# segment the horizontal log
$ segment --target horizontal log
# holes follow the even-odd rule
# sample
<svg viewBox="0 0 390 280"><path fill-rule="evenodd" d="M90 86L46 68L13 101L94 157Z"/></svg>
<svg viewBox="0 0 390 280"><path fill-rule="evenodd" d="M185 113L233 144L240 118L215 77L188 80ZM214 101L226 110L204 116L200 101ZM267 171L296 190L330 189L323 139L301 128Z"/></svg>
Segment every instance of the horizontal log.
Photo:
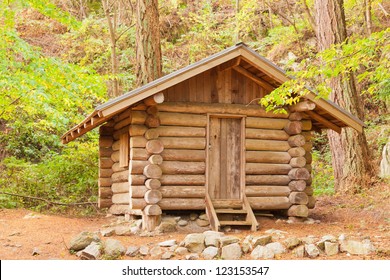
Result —
<svg viewBox="0 0 390 280"><path fill-rule="evenodd" d="M231 208L240 208L242 207L242 203L241 200L233 199L212 199L212 203L215 209L219 209L224 208L222 209Z"/></svg>
<svg viewBox="0 0 390 280"><path fill-rule="evenodd" d="M110 148L113 144L113 138L110 136L100 136L99 139L99 147L102 148Z"/></svg>
<svg viewBox="0 0 390 280"><path fill-rule="evenodd" d="M161 165L161 167L163 174L171 175L180 174L205 174L205 163L203 162L190 162L170 161L163 161Z"/></svg>
<svg viewBox="0 0 390 280"><path fill-rule="evenodd" d="M131 124L138 125L142 125L144 124L146 119L148 115L145 111L132 111L131 114Z"/></svg>
<svg viewBox="0 0 390 280"><path fill-rule="evenodd" d="M144 185L132 185L129 189L129 193L131 198L144 198L145 194L148 190Z"/></svg>
<svg viewBox="0 0 390 280"><path fill-rule="evenodd" d="M127 170L124 171L116 172L112 174L111 178L113 183L126 182L128 181L129 171Z"/></svg>
<svg viewBox="0 0 390 280"><path fill-rule="evenodd" d="M301 112L314 110L316 106L312 101L304 100L306 101L302 101L293 105L289 106L289 110L292 112Z"/></svg>
<svg viewBox="0 0 390 280"><path fill-rule="evenodd" d="M110 178L113 172L112 168L102 169L104 168L99 168L99 178Z"/></svg>
<svg viewBox="0 0 390 280"><path fill-rule="evenodd" d="M113 164L112 167L113 173L123 171L125 171L129 169L126 167L121 167L119 163L120 162L117 162Z"/></svg>
<svg viewBox="0 0 390 280"><path fill-rule="evenodd" d="M299 147L303 146L306 142L305 137L303 135L297 134L299 135L294 135L289 137L288 142L290 146L291 147Z"/></svg>
<svg viewBox="0 0 390 280"><path fill-rule="evenodd" d="M267 129L271 129L276 130L283 129L288 121L287 119L259 118L251 117L247 117L246 120L246 128L254 128Z"/></svg>
<svg viewBox="0 0 390 280"><path fill-rule="evenodd" d="M128 204L130 202L130 198L129 193L116 193L118 194L113 194L112 198L112 202L115 204Z"/></svg>
<svg viewBox="0 0 390 280"><path fill-rule="evenodd" d="M293 180L289 183L289 187L291 191L304 191L306 188L306 181L304 180Z"/></svg>
<svg viewBox="0 0 390 280"><path fill-rule="evenodd" d="M200 138L191 137L193 138L185 137L160 137L159 140L161 140L164 146L164 149L188 149L201 150L205 149L206 144L206 140L203 136L203 138L198 137Z"/></svg>
<svg viewBox="0 0 390 280"><path fill-rule="evenodd" d="M129 184L132 185L143 185L145 182L147 178L143 175L130 175L129 178Z"/></svg>
<svg viewBox="0 0 390 280"><path fill-rule="evenodd" d="M144 136L147 140L151 140L156 139L159 137L159 133L158 128L152 128L148 129L145 133Z"/></svg>
<svg viewBox="0 0 390 280"><path fill-rule="evenodd" d="M293 205L288 209L287 214L289 216L304 217L308 217L309 211L308 212L308 207L305 205Z"/></svg>
<svg viewBox="0 0 390 280"><path fill-rule="evenodd" d="M271 140L273 141L266 140L246 139L245 143L246 147L246 150L263 151L287 151L291 148L290 147L287 141L283 141Z"/></svg>
<svg viewBox="0 0 390 280"><path fill-rule="evenodd" d="M118 122L114 125L114 130L119 130L130 125L132 121L131 117L130 116Z"/></svg>
<svg viewBox="0 0 390 280"><path fill-rule="evenodd" d="M109 210L109 214L110 213L114 215L122 215L128 213L131 209L129 205L122 205L114 204L113 206L112 204Z"/></svg>
<svg viewBox="0 0 390 280"><path fill-rule="evenodd" d="M316 202L316 198L312 196L308 196L308 202L307 207L310 209L314 209L315 207Z"/></svg>
<svg viewBox="0 0 390 280"><path fill-rule="evenodd" d="M245 176L246 184L249 185L288 185L291 179L290 179L288 175L247 175Z"/></svg>
<svg viewBox="0 0 390 280"><path fill-rule="evenodd" d="M162 210L204 210L205 208L205 200L202 198L163 198L159 201L158 205L160 206Z"/></svg>
<svg viewBox="0 0 390 280"><path fill-rule="evenodd" d="M291 169L288 175L289 176L291 180L306 180L310 178L310 174L306 168L294 168L292 169Z"/></svg>
<svg viewBox="0 0 390 280"><path fill-rule="evenodd" d="M122 182L120 183L116 183L112 184L111 188L113 193L129 193L129 189L130 185L129 182Z"/></svg>
<svg viewBox="0 0 390 280"><path fill-rule="evenodd" d="M145 182L145 187L148 189L159 189L161 186L161 181L158 179L147 179Z"/></svg>
<svg viewBox="0 0 390 280"><path fill-rule="evenodd" d="M256 139L271 140L288 140L289 136L285 131L281 130L262 129L246 128L245 131L246 138Z"/></svg>
<svg viewBox="0 0 390 280"><path fill-rule="evenodd" d="M110 187L99 187L98 194L99 198L106 199L110 199L112 197L113 193Z"/></svg>
<svg viewBox="0 0 390 280"><path fill-rule="evenodd" d="M159 154L164 150L164 146L163 142L157 139L153 139L155 140L148 140L146 144L146 151L151 154Z"/></svg>
<svg viewBox="0 0 390 280"><path fill-rule="evenodd" d="M103 125L99 127L99 135L104 136L111 136L113 134L114 130L115 129L111 126L110 126Z"/></svg>
<svg viewBox="0 0 390 280"><path fill-rule="evenodd" d="M304 192L291 192L289 196L289 199L292 204L299 204L306 205L308 202L308 197L306 193Z"/></svg>
<svg viewBox="0 0 390 280"><path fill-rule="evenodd" d="M125 110L116 116L114 117L115 123L117 123L122 120L130 117L131 113L131 110L129 109L127 109Z"/></svg>
<svg viewBox="0 0 390 280"><path fill-rule="evenodd" d="M147 190L144 197L146 203L151 204L157 204L162 198L163 197L160 191L158 190Z"/></svg>
<svg viewBox="0 0 390 280"><path fill-rule="evenodd" d="M152 216L161 215L162 213L162 211L159 205L153 204L155 205L149 205L145 206L144 211L143 209L145 215Z"/></svg>
<svg viewBox="0 0 390 280"><path fill-rule="evenodd" d="M158 179L161 178L162 174L162 170L160 166L155 164L153 164L147 163L149 164L145 166L143 170L143 174L148 178L154 179Z"/></svg>
<svg viewBox="0 0 390 280"><path fill-rule="evenodd" d="M165 98L164 94L161 92L159 92L145 99L144 100L145 105L150 106L155 106L155 105L163 103L163 102Z"/></svg>
<svg viewBox="0 0 390 280"><path fill-rule="evenodd" d="M160 180L162 185L205 185L205 175L166 175L164 174L161 178Z"/></svg>
<svg viewBox="0 0 390 280"><path fill-rule="evenodd" d="M161 125L182 126L206 127L207 123L207 116L205 115L190 114L184 113L177 113L161 112L159 113L160 121Z"/></svg>
<svg viewBox="0 0 390 280"><path fill-rule="evenodd" d="M131 198L129 203L130 209L141 209L141 210L145 208L147 205L146 201L142 198Z"/></svg>
<svg viewBox="0 0 390 280"><path fill-rule="evenodd" d="M290 149L289 148L288 153L289 153L291 157L301 157L305 155L306 153L305 149L302 147L294 147Z"/></svg>
<svg viewBox="0 0 390 280"><path fill-rule="evenodd" d="M111 155L111 158L114 163L117 162L119 162L120 153L119 150L118 151L114 151Z"/></svg>
<svg viewBox="0 0 390 280"><path fill-rule="evenodd" d="M290 188L287 186L246 186L245 189L245 193L247 197L279 197L277 196L287 197L290 193Z"/></svg>
<svg viewBox="0 0 390 280"><path fill-rule="evenodd" d="M278 164L258 163L246 163L245 166L245 171L247 175L255 174L262 175L284 175L288 174L292 167L288 164Z"/></svg>
<svg viewBox="0 0 390 280"><path fill-rule="evenodd" d="M128 131L129 135L132 136L143 136L147 130L147 127L143 125L130 125Z"/></svg>
<svg viewBox="0 0 390 280"><path fill-rule="evenodd" d="M283 113L276 114L272 112L266 112L264 109L257 105L228 104L220 103L202 103L170 102L165 102L162 104L158 105L159 111L182 113L190 112L200 114L212 113L217 114L225 114L244 115L254 117L279 118L286 118L289 116L286 114L281 114Z"/></svg>
<svg viewBox="0 0 390 280"><path fill-rule="evenodd" d="M141 148L134 148L130 149L130 160L138 160L147 161L150 156L150 154L145 150L147 149Z"/></svg>
<svg viewBox="0 0 390 280"><path fill-rule="evenodd" d="M142 136L132 136L134 137L130 137L130 148L145 148L146 146L147 140Z"/></svg>
<svg viewBox="0 0 390 280"><path fill-rule="evenodd" d="M153 155L151 155L148 159L148 161L152 164L158 164L158 165L162 163L163 161L163 159L161 155L155 154Z"/></svg>
<svg viewBox="0 0 390 280"><path fill-rule="evenodd" d="M143 171L146 165L151 164L147 161L143 161L133 160L131 162L130 160L129 170L130 174L138 175L143 174Z"/></svg>
<svg viewBox="0 0 390 280"><path fill-rule="evenodd" d="M290 163L291 167L296 168L304 167L306 165L306 161L305 157L295 157L291 159L289 165Z"/></svg>
<svg viewBox="0 0 390 280"><path fill-rule="evenodd" d="M281 164L285 163L289 163L291 159L291 157L288 152L282 152L262 151L247 151L245 152L246 162L263 163L281 163Z"/></svg>
<svg viewBox="0 0 390 280"><path fill-rule="evenodd" d="M98 184L99 188L102 187L111 187L112 183L111 178L99 178L98 180Z"/></svg>
<svg viewBox="0 0 390 280"><path fill-rule="evenodd" d="M165 161L182 161L180 162L186 161L199 162L204 162L206 157L206 153L205 150L188 150L182 149L178 150L172 149L164 149L161 155Z"/></svg>
<svg viewBox="0 0 390 280"><path fill-rule="evenodd" d="M111 147L109 148L99 147L99 157L110 157L113 151Z"/></svg>
<svg viewBox="0 0 390 280"><path fill-rule="evenodd" d="M303 125L301 121L288 121L284 127L285 128L283 128L286 133L290 135L294 135L299 134L303 131L302 130Z"/></svg>
<svg viewBox="0 0 390 280"><path fill-rule="evenodd" d="M164 198L204 198L206 193L206 191L205 186L162 186L159 190L162 194Z"/></svg>
<svg viewBox="0 0 390 280"><path fill-rule="evenodd" d="M119 150L120 148L120 140L117 140L113 142L112 146L112 150L115 151Z"/></svg>
<svg viewBox="0 0 390 280"><path fill-rule="evenodd" d="M98 208L101 209L108 208L113 205L111 198L99 198L98 201Z"/></svg>
<svg viewBox="0 0 390 280"><path fill-rule="evenodd" d="M158 132L159 136L164 137L205 137L206 135L206 130L204 127L176 126L161 126L156 129Z"/></svg>
<svg viewBox="0 0 390 280"><path fill-rule="evenodd" d="M282 197L278 196L280 197L248 197L248 200L253 210L279 210L288 209L292 205L287 197Z"/></svg>
<svg viewBox="0 0 390 280"><path fill-rule="evenodd" d="M114 163L111 158L101 157L99 160L99 168L106 169L111 168Z"/></svg>

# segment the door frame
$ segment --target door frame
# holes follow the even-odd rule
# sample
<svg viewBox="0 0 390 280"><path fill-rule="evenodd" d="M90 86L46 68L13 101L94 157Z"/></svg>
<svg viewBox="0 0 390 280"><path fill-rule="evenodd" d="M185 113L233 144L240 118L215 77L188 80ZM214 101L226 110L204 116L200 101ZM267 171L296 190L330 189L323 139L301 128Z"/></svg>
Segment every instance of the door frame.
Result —
<svg viewBox="0 0 390 280"><path fill-rule="evenodd" d="M210 162L209 164L210 158L210 118L223 118L227 119L228 118L241 119L241 137L240 141L241 146L240 167L240 199L242 200L245 194L245 187L246 183L245 176L245 162L246 164L245 154L246 148L245 144L246 136L245 129L246 125L246 115L232 114L227 114L207 113L206 141L206 187L206 193L209 194L209 190Z"/></svg>

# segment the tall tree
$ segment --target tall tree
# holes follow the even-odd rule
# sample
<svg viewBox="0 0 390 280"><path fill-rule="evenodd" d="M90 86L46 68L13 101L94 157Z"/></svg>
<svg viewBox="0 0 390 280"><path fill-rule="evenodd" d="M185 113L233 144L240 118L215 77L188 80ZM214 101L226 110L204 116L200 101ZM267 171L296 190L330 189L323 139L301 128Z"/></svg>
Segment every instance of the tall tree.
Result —
<svg viewBox="0 0 390 280"><path fill-rule="evenodd" d="M372 175L372 170L369 152L365 134L357 132L351 128L345 128L340 135L330 130L328 136L332 154L335 182L335 190L340 193L351 192L356 192L367 185L369 177ZM320 51L328 48L333 44L339 44L345 41L347 37L343 0L315 0L317 35ZM339 76L328 81L332 91L330 98L331 100L362 120L364 119L363 107L363 103L357 92L353 74L343 73Z"/></svg>
<svg viewBox="0 0 390 280"><path fill-rule="evenodd" d="M136 46L137 67L136 71L137 81L137 85L140 86L159 78L162 74L162 61L160 41L159 19L158 4L158 0L137 0L136 15L136 40L137 48Z"/></svg>

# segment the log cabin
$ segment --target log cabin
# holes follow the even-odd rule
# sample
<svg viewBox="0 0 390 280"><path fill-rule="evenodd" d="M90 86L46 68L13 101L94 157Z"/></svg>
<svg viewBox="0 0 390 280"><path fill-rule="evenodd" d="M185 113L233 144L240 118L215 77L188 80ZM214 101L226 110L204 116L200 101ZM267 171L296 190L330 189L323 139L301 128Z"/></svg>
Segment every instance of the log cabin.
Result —
<svg viewBox="0 0 390 280"><path fill-rule="evenodd" d="M284 71L245 45L241 43L129 92L97 107L89 116L62 136L63 143L67 143L99 126L99 194L98 205L117 215L142 215L144 230L152 230L159 224L163 211L174 210L205 210L213 229L217 230L226 225L245 225L255 231L259 227L253 211L281 211L292 217L307 217L309 212L316 205L311 184L312 132L324 129L331 129L340 133L343 127L351 127L361 133L364 123L332 102L318 97L313 91L304 96L300 102L286 108L287 114L267 112L255 102L290 79Z"/></svg>

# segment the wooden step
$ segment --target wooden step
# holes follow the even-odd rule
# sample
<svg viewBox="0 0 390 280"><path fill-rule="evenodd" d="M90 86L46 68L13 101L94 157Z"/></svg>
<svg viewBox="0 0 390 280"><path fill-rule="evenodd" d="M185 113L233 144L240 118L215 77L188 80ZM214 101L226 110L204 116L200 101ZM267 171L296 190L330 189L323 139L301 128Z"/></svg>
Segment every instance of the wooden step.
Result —
<svg viewBox="0 0 390 280"><path fill-rule="evenodd" d="M252 225L251 221L219 221L221 226L232 225L232 226L241 225Z"/></svg>
<svg viewBox="0 0 390 280"><path fill-rule="evenodd" d="M215 212L218 214L247 214L247 211L242 209L215 209Z"/></svg>
<svg viewBox="0 0 390 280"><path fill-rule="evenodd" d="M242 202L241 200L233 199L213 199L212 202L214 208L217 209L226 208L224 209L231 208L242 208Z"/></svg>

